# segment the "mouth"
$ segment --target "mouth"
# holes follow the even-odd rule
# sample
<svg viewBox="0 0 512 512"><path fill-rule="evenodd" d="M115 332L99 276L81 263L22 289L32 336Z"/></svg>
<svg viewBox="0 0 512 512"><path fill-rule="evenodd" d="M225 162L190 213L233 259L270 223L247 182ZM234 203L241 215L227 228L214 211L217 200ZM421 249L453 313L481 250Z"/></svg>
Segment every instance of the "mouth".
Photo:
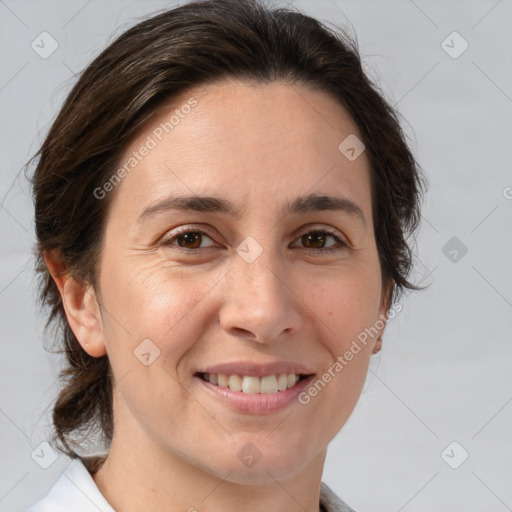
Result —
<svg viewBox="0 0 512 512"><path fill-rule="evenodd" d="M278 412L296 403L300 404L298 397L313 381L315 374L306 369L284 365L260 367L255 367L249 364L237 365L222 365L194 373L194 380L202 393L217 404L237 413L253 415L264 415Z"/></svg>
<svg viewBox="0 0 512 512"><path fill-rule="evenodd" d="M295 387L300 381L305 379L312 375L291 373L270 374L261 377L253 375L244 375L234 374L230 375L221 373L213 373L197 372L196 376L209 383L217 387L228 389L235 392L241 392L247 394L274 394L282 392Z"/></svg>

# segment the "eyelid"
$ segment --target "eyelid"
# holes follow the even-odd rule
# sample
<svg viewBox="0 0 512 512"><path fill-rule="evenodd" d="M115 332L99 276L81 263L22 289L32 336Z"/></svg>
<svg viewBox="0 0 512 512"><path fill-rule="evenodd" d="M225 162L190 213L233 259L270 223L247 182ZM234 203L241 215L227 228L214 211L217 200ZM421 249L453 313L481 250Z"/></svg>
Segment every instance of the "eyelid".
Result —
<svg viewBox="0 0 512 512"><path fill-rule="evenodd" d="M170 236L167 238L172 238L184 232L194 232L192 231L204 232L205 234L212 235L212 230L207 226L200 224L186 224L188 225L180 226L170 232L166 233Z"/></svg>
<svg viewBox="0 0 512 512"><path fill-rule="evenodd" d="M185 249L171 243L173 239L184 233L193 232L198 232L206 235L214 241L214 236L215 236L212 232L213 230L209 229L206 225L201 225L189 224L184 226L180 226L175 229L171 231L166 233L161 239L159 243L171 245L175 246L179 249L183 249L188 252L195 250L193 249Z"/></svg>
<svg viewBox="0 0 512 512"><path fill-rule="evenodd" d="M299 230L301 233L304 229L304 232L315 231L326 231L332 234L338 234L342 236L341 232L335 228L321 224L308 224Z"/></svg>

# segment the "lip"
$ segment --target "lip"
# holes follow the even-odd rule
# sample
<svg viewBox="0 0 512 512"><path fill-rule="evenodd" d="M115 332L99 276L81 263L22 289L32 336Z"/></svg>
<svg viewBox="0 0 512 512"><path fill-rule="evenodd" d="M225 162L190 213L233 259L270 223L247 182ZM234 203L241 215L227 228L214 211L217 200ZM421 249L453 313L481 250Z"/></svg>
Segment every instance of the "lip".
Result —
<svg viewBox="0 0 512 512"><path fill-rule="evenodd" d="M314 378L315 374L311 374L298 381L295 386L286 390L268 394L252 394L243 392L233 391L228 388L223 388L205 381L197 373L194 378L198 385L210 396L234 411L252 415L260 415L271 414L282 410L289 406L293 403L298 401L298 395L308 387ZM204 373L224 373L222 372L210 371Z"/></svg>
<svg viewBox="0 0 512 512"><path fill-rule="evenodd" d="M220 364L199 369L197 373L209 373L230 375L253 376L261 377L273 375L294 373L298 375L310 375L316 372L312 369L297 363L283 361L265 364L255 364L251 362L241 361L242 362L226 363Z"/></svg>

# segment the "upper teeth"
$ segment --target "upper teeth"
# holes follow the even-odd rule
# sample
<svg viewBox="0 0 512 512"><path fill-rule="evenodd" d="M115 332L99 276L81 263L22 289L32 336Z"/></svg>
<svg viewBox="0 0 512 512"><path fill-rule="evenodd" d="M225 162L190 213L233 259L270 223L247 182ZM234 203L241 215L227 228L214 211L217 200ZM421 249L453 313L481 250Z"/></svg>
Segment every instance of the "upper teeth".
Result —
<svg viewBox="0 0 512 512"><path fill-rule="evenodd" d="M261 378L256 376L248 376L217 374L213 374L204 373L203 379L213 384L224 388L228 388L233 391L241 391L252 394L261 393L268 394L283 391L294 386L299 381L299 376L295 374L282 374L265 376Z"/></svg>

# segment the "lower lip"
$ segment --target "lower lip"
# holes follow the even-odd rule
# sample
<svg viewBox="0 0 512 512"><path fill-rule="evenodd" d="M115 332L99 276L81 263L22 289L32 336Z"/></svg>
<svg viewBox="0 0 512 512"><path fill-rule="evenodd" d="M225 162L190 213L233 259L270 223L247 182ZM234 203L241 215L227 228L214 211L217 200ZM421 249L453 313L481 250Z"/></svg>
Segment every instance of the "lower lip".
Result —
<svg viewBox="0 0 512 512"><path fill-rule="evenodd" d="M210 393L228 406L239 412L250 414L267 414L279 411L285 408L294 402L302 391L309 386L315 375L311 375L299 381L294 387L276 393L266 394L261 393L255 394L233 391L228 388L224 388L210 383L198 376L194 376L202 385L206 391Z"/></svg>

